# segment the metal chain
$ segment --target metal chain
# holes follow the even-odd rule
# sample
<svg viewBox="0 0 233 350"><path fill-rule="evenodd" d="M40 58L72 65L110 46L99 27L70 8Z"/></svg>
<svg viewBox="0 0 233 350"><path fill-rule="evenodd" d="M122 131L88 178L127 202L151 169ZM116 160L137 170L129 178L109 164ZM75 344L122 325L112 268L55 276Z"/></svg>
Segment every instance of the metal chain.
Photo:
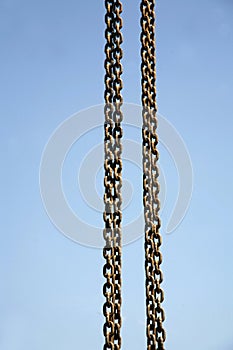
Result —
<svg viewBox="0 0 233 350"><path fill-rule="evenodd" d="M165 317L161 304L164 299L164 294L161 285L163 278L161 269L162 257L160 250L162 240L159 231L161 225L159 216L160 204L158 197L159 191L159 186L158 179L159 173L157 163L159 156L157 148L158 140L156 129L157 129L157 121L156 114L157 110L156 99L156 70L155 41L155 0L141 0L141 26L142 30L141 37L141 54L142 62L141 66L142 82L143 128L142 132L143 142L143 184L144 204L145 226L145 259L146 281L146 299L147 321L147 350L164 350L164 344L166 337L162 322L164 321Z"/></svg>
<svg viewBox="0 0 233 350"><path fill-rule="evenodd" d="M121 193L122 181L122 158L121 160L122 148L121 139L123 134L121 124L123 118L121 109L122 103L122 97L121 93L122 87L122 79L121 81L122 67L121 62L122 54L121 45L123 40L121 32L122 24L121 14L122 8L120 1L114 0L105 0L106 13L105 18L106 25L105 36L106 40L105 51L106 56L105 63L105 123L104 127L105 131L105 160L104 164L105 174L104 182L105 190L104 198L105 208L104 216L105 226L104 232L105 246L103 250L103 255L106 260L103 271L106 281L104 285L103 292L106 299L103 308L105 318L104 331L105 341L104 350L120 350L121 346L121 337L120 333L121 325L121 225L122 215L121 211L122 199Z"/></svg>
<svg viewBox="0 0 233 350"><path fill-rule="evenodd" d="M120 333L122 320L121 319L121 305L122 301L121 296L121 272L122 240L121 228L122 214L121 210L122 204L122 197L121 193L122 183L122 148L121 139L123 135L123 132L121 124L123 117L121 109L123 101L121 91L123 87L121 76L123 71L121 61L123 54L121 47L123 40L121 31L122 29L122 20L121 16L122 10L122 5L119 0L115 0L115 10L114 31L114 46L115 44L113 55L115 61L113 69L114 76L113 89L115 93L113 99L115 109L113 117L115 123L113 133L115 141L114 155L115 165L114 212L114 234L115 238L114 243L114 269L115 267L114 282L115 290L114 297L114 301L115 341L115 349L120 350L121 346L121 337Z"/></svg>

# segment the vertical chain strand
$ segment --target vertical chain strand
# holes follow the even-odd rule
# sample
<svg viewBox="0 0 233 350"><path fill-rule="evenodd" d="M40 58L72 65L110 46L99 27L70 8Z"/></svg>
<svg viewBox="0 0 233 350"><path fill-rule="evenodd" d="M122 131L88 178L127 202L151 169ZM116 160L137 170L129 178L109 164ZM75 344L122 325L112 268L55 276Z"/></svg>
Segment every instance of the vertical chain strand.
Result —
<svg viewBox="0 0 233 350"><path fill-rule="evenodd" d="M113 219L113 201L114 201L112 192L114 180L113 173L113 147L114 143L113 134L113 126L112 117L113 111L112 107L113 97L113 63L114 65L113 56L114 45L113 41L114 1L112 0L105 0L105 6L106 10L105 19L106 26L105 35L106 42L105 49L105 91L105 121L104 128L105 132L104 149L105 158L104 165L105 174L104 181L104 185L105 189L104 198L105 207L104 216L105 227L104 232L105 246L103 250L103 255L105 259L105 264L103 270L103 274L106 280L106 281L103 287L103 293L106 299L103 308L103 313L105 317L105 322L103 327L103 331L105 339L104 350L114 350L114 289L114 265L113 254L114 256L112 241Z"/></svg>
<svg viewBox="0 0 233 350"><path fill-rule="evenodd" d="M105 315L104 333L105 339L104 350L108 350L112 349L117 350L121 350L121 334L120 336L121 322L121 254L122 237L121 228L122 214L121 210L122 202L121 190L122 184L122 147L121 140L123 132L121 124L123 116L121 111L122 101L122 97L121 93L122 87L122 82L121 78L122 70L121 60L122 56L122 52L121 45L123 40L121 32L122 26L122 21L121 17L122 7L121 2L117 0L109 0L105 1L106 13L105 20L106 24L105 39L106 37L105 54L105 122L104 128L105 130L105 160L104 164L105 174L104 180L105 192L104 197L105 209L104 216L105 226L104 233L105 245L103 252L105 262L103 274L106 279L103 292L106 299L104 306L104 317Z"/></svg>
<svg viewBox="0 0 233 350"><path fill-rule="evenodd" d="M114 122L114 128L113 132L115 143L114 151L115 169L115 182L114 205L114 260L114 267L115 271L114 278L114 285L115 289L114 300L114 332L115 350L121 350L121 335L120 333L122 321L121 316L121 305L122 301L121 294L121 287L122 283L121 279L122 251L122 234L121 230L122 214L122 196L121 192L122 184L122 146L121 139L123 135L123 132L121 124L123 118L123 114L121 110L123 100L121 92L123 85L121 77L123 70L121 62L123 54L121 46L123 39L121 31L123 25L121 16L122 10L122 5L119 0L115 0L115 19L113 24L114 28L114 50L113 54L114 60L114 65L113 69L114 79L113 85L114 95L113 99L114 107L114 114L113 118Z"/></svg>
<svg viewBox="0 0 233 350"><path fill-rule="evenodd" d="M142 63L141 67L142 77L142 94L143 116L143 183L144 203L145 225L145 259L146 281L146 299L147 321L147 350L164 350L164 344L166 336L162 323L165 319L164 312L161 306L164 298L163 291L160 286L163 280L163 277L161 269L162 257L160 250L161 243L159 210L160 204L158 196L159 192L159 186L158 179L159 173L157 163L159 156L157 148L158 141L157 132L157 121L156 114L157 110L156 99L156 67L155 44L155 0L141 0L141 25L142 29L141 38L141 53Z"/></svg>
<svg viewBox="0 0 233 350"><path fill-rule="evenodd" d="M159 173L158 164L159 154L157 148L158 143L157 128L157 119L156 112L157 114L156 91L156 63L155 46L156 48L155 39L155 1L151 0L149 8L150 24L150 40L151 56L152 78L152 90L151 95L153 100L152 104L151 119L151 170L152 184L153 228L153 235L154 247L153 256L155 267L154 275L155 281L155 290L156 312L156 332L157 350L165 350L164 345L166 338L166 334L163 325L165 318L165 314L161 305L164 299L164 293L161 287L161 283L163 282L163 275L161 269L162 259L162 255L160 251L160 247L162 243L162 238L160 232L159 232L161 224L159 216L160 206L160 202L158 197L159 193L159 184L158 179Z"/></svg>

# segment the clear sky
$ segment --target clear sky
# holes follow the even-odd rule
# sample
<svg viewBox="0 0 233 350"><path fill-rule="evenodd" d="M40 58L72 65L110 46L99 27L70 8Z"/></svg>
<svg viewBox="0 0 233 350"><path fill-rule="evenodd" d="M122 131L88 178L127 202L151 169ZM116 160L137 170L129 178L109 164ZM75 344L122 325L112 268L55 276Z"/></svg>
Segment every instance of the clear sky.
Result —
<svg viewBox="0 0 233 350"><path fill-rule="evenodd" d="M101 349L103 344L102 327L103 322L102 311L102 269L103 261L100 250L83 247L64 237L52 224L46 214L41 200L39 186L39 166L43 149L52 132L65 119L81 109L103 102L103 53L104 7L101 1L32 1L0 0L0 57L1 175L0 316L0 349L5 350L48 350ZM165 0L157 3L157 47L158 100L159 110L176 128L183 137L191 155L194 174L194 191L189 211L177 230L163 239L165 301L167 338L166 349L193 350L233 350L233 284L232 275L233 253L232 207L233 189L232 181L233 175L232 141L233 127L232 99L233 83L233 0L220 0L174 1ZM123 349L145 350L143 241L139 240L123 249ZM124 97L127 102L140 103L139 1L124 1ZM169 172L167 201L162 217L165 226L172 206L175 178ZM164 172L173 167L164 162ZM161 150L161 164L166 154ZM74 173L79 165L74 164Z"/></svg>

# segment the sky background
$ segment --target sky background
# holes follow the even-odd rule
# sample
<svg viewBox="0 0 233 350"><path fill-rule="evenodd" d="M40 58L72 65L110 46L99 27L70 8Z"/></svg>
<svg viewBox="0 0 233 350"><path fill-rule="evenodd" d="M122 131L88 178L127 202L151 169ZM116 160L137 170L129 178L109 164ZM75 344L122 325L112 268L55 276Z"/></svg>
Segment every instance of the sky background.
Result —
<svg viewBox="0 0 233 350"><path fill-rule="evenodd" d="M45 145L54 129L69 116L82 109L103 102L103 84L104 8L102 1L30 1L0 0L0 36L1 54L0 58L1 164L1 176L0 315L0 349L5 350L48 350L101 349L103 344L102 289L102 266L104 262L100 250L88 248L76 244L59 233L47 216L40 197L39 180L40 159ZM233 82L233 0L174 1L164 0L157 4L157 78L159 112L173 124L184 139L192 160L194 175L194 191L189 211L179 228L169 236L163 232L164 280L167 340L166 349L193 350L233 350L233 281L232 276L233 254L232 206L233 190L232 180L233 176L232 138L233 130L232 100ZM144 270L143 243L141 239L123 249L123 349L145 350ZM126 102L140 103L139 1L124 1L124 98ZM165 151L161 148L161 162L167 177L168 195L162 218L165 225L173 204L177 177ZM78 165L70 162L65 185L69 192L69 179L74 179ZM73 152L80 152L77 144ZM85 207L80 206L80 212L85 212Z"/></svg>

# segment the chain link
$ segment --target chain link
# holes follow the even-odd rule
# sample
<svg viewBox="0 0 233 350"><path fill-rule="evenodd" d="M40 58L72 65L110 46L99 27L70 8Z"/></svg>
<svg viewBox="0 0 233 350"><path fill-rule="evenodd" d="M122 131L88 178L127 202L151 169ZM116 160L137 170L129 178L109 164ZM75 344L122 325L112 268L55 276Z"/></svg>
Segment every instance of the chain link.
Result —
<svg viewBox="0 0 233 350"><path fill-rule="evenodd" d="M164 299L164 294L161 285L163 279L163 275L161 270L162 256L160 249L162 241L159 231L161 225L159 216L160 204L158 196L159 192L159 185L158 180L159 172L157 164L159 156L157 148L158 141L157 132L157 119L156 114L157 110L156 99L156 67L155 44L155 0L142 0L141 3L141 54L142 62L141 66L142 80L141 79L142 91L143 121L142 135L143 139L143 184L145 227L145 259L146 281L146 300L147 322L147 350L164 350L164 344L166 337L162 322L166 319L161 304Z"/></svg>
<svg viewBox="0 0 233 350"><path fill-rule="evenodd" d="M112 349L117 350L121 350L121 337L120 333L121 325L121 257L121 249L122 239L121 228L122 214L121 210L122 202L121 190L122 184L122 147L121 140L123 133L121 123L123 117L121 107L123 102L121 92L123 86L121 78L122 70L121 60L122 56L122 52L121 45L123 40L121 32L122 26L121 11L122 13L122 5L120 1L116 0L105 0L106 13L105 18L106 25L105 36L106 40L105 51L105 119L105 123L104 127L105 133L105 144L104 148L105 158L104 166L105 172L104 182L105 190L104 198L105 208L104 215L105 227L104 232L105 246L103 250L103 254L105 261L103 272L106 281L104 285L103 292L106 299L103 308L105 319L103 330L105 338L104 350L108 350Z"/></svg>

